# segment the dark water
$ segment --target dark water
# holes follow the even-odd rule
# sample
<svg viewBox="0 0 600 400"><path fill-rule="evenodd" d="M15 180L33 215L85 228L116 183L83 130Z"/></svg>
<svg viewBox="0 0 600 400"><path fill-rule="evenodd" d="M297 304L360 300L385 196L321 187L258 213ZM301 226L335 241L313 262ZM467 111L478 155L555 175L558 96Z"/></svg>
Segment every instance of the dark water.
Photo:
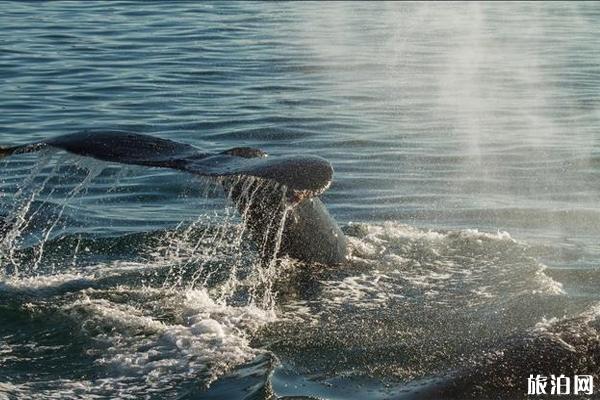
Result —
<svg viewBox="0 0 600 400"><path fill-rule="evenodd" d="M336 171L333 187L321 197L349 235L352 258L343 268L327 268L280 259L259 267L255 249L243 239L239 218L217 188L188 175L165 170L125 167L50 153L20 156L2 161L0 206L5 223L0 251L0 398L186 398L211 399L295 397L336 399L469 398L524 398L529 374L600 374L599 248L600 100L600 8L597 3L435 3L92 3L0 3L0 143L17 144L88 128L120 128L182 141L212 151L248 144L273 153L317 154L331 161Z"/></svg>

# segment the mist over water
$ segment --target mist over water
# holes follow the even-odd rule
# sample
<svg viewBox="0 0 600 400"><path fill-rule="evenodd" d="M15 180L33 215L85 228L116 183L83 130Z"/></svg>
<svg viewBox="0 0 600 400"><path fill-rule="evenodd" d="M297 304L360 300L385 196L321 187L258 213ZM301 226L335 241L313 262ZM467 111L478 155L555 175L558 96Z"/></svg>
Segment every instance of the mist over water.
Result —
<svg viewBox="0 0 600 400"><path fill-rule="evenodd" d="M131 4L124 2L74 4L5 3L0 19L0 145L20 144L88 128L126 129L189 143L209 152L250 145L274 154L316 154L329 160L335 169L333 186L321 197L348 236L351 256L344 267L327 267L268 257L248 239L243 217L221 184L166 170L121 166L50 152L0 159L0 398L268 398L295 396L327 398L523 398L529 374L591 374L600 380L598 344L599 176L600 63L598 59L600 7L594 3L299 3ZM242 181L248 197L266 182Z"/></svg>

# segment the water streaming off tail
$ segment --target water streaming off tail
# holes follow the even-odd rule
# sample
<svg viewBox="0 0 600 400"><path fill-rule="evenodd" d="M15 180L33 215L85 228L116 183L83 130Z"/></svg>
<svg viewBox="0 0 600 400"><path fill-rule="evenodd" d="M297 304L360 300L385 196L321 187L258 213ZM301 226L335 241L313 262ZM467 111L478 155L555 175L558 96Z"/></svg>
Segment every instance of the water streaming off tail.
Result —
<svg viewBox="0 0 600 400"><path fill-rule="evenodd" d="M211 181L203 179L202 183L206 188L206 194L224 191L227 202L221 211L213 214L203 213L185 227L181 224L173 231L166 232L159 245L152 253L154 262L168 261L172 263L162 287L192 289L199 286L213 288L216 300L220 303L251 304L267 309L273 308L275 298L272 285L277 263L277 257L288 208L286 201L286 189L274 183L251 177L237 177Z"/></svg>
<svg viewBox="0 0 600 400"><path fill-rule="evenodd" d="M185 201L197 203L197 215L192 218L182 218L173 229L155 231L148 242L141 243L133 260L142 267L155 271L152 282L167 290L192 290L200 288L207 288L219 304L254 305L267 309L273 306L275 298L272 285L282 233L288 209L285 187L256 178L240 177L215 180L189 177L190 184L200 188L197 193L181 195ZM7 168L19 169L19 179L2 182L3 197L2 208L3 219L0 253L4 276L14 278L74 272L84 267L89 258L82 254L90 251L90 242L94 242L93 235L79 233L82 224L81 217L89 211L88 203L84 200L118 192L119 186L135 180L138 169L133 167L117 168L93 160L47 151L34 160L29 156L20 157L17 162L5 162ZM45 251L50 242L54 251ZM104 206L109 209L116 206L109 204ZM56 249L60 249L59 256L55 256Z"/></svg>
<svg viewBox="0 0 600 400"><path fill-rule="evenodd" d="M45 268L50 270L39 271L46 243L66 229L68 220L65 216L65 212L71 201L79 194L86 191L90 182L103 171L100 165L78 163L73 167L64 166L65 156L52 158L52 154L45 152L33 165L31 170L22 181L18 181L15 185L16 191L12 197L4 192L7 201L2 203L4 216L0 246L0 259L7 273L15 276L42 273L53 273L56 265L51 264ZM72 259L76 259L78 249L76 247ZM29 248L28 252L20 252L24 248ZM79 177L78 181L72 179ZM25 254L29 255L24 259Z"/></svg>
<svg viewBox="0 0 600 400"><path fill-rule="evenodd" d="M0 242L0 307L16 303L17 315L29 315L25 320L10 317L1 324L13 326L23 323L43 324L50 331L29 348L18 338L6 339L9 352L43 352L50 347L58 354L64 351L74 357L60 361L66 371L79 371L76 377L65 371L55 380L29 382L29 371L22 374L18 364L4 370L15 377L9 386L0 386L0 391L15 394L34 392L43 398L74 398L82 393L113 397L115 391L137 395L148 390L165 393L193 390L209 384L235 366L251 360L264 352L250 346L250 338L261 327L275 319L273 279L287 209L285 188L257 179L234 178L212 181L163 171L117 166L55 152L45 152L41 156L23 155L3 162L3 168L10 171L9 177L0 183L0 204L3 221ZM194 203L194 214L180 215L173 206L177 220L166 229L165 221L152 222L157 206L164 211L171 203ZM254 214L264 206L271 211L263 221ZM162 183L155 187L147 185L145 174ZM44 370L46 361L23 368ZM97 227L109 226L112 232L105 236ZM80 352L78 343L86 343ZM89 367L95 371L86 376ZM115 237L114 230L123 232Z"/></svg>

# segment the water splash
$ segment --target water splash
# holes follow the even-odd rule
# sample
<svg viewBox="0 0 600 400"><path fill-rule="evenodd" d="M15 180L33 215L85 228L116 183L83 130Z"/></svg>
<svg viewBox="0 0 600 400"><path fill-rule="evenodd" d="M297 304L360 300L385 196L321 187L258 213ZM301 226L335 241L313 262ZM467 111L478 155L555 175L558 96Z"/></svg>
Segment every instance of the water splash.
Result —
<svg viewBox="0 0 600 400"><path fill-rule="evenodd" d="M289 206L286 200L286 188L271 182L252 177L235 177L217 180L199 179L201 190L198 200L200 212L194 221L181 220L174 229L165 231L149 245L139 249L140 256L148 266L167 270L162 285L163 289L188 291L206 287L219 304L249 304L269 309L274 306L276 295L273 291L272 281L275 275L279 248ZM6 276L30 276L75 270L86 263L78 256L83 250L81 233L63 252L62 258L70 261L59 263L49 263L45 248L49 241L59 237L72 228L65 217L67 209L72 208L84 213L81 203L75 206L74 201L85 196L91 186L98 190L97 178L106 170L106 165L95 161L48 151L34 163L27 178L21 183L6 209L5 234L0 243L0 255ZM224 192L226 201L220 209L208 210L202 208L202 201L219 196ZM112 192L128 172L116 172L107 191ZM268 207L267 219L257 219L255 208ZM257 246L252 246L251 235L256 240ZM59 203L50 201L60 197Z"/></svg>
<svg viewBox="0 0 600 400"><path fill-rule="evenodd" d="M257 305L268 310L274 306L276 295L273 291L273 285L285 221L289 210L286 188L268 181L253 177L235 177L206 182L206 194L225 190L226 204L221 211L212 215L204 212L186 228L182 224L174 231L166 233L162 244L153 254L153 262L169 262L173 263L162 286L170 289L181 288L192 290L200 287L211 288L218 303L223 304L235 303ZM269 214L257 220L256 208L267 207Z"/></svg>
<svg viewBox="0 0 600 400"><path fill-rule="evenodd" d="M45 151L34 163L28 176L22 182L17 185L17 190L5 207L5 214L3 235L0 241L0 261L4 267L4 273L15 276L36 274L40 268L49 269L48 273L54 273L54 265L42 266L45 245L52 237L64 229L67 223L64 217L65 211L72 201L79 195L86 191L92 181L103 172L103 168L100 164L81 159L77 159L71 170L63 164L70 158L64 154L56 156L56 152ZM19 250L29 247L33 254L26 261L20 258L25 254ZM76 251L72 258L76 259Z"/></svg>
<svg viewBox="0 0 600 400"><path fill-rule="evenodd" d="M49 161L49 157L47 153L42 153L39 159L35 164L30 174L15 194L13 198L12 208L10 205L7 214L8 216L4 222L3 230L4 235L0 244L0 260L3 265L8 264L4 269L11 269L13 274L17 275L19 272L19 262L15 256L18 242L26 228L27 228L31 219L26 218L35 199L41 193L51 174L35 189L32 189L32 185L35 179L40 173Z"/></svg>
<svg viewBox="0 0 600 400"><path fill-rule="evenodd" d="M141 393L148 390L164 393L181 390L182 383L194 381L196 386L208 385L235 366L252 360L265 351L250 346L251 337L259 329L276 319L274 308L276 294L273 288L279 246L287 212L286 189L256 178L234 178L216 181L200 179L201 190L197 197L199 213L193 221L182 220L172 229L145 234L134 244L136 253L131 261L114 260L114 252L108 239L100 240L77 230L68 215L73 211L79 216L86 213L86 197L101 190L116 192L115 185L100 185L99 180L114 179L125 180L125 173L105 174L105 164L61 154L47 153L33 164L26 177L10 195L6 194L4 209L8 226L0 248L0 258L3 268L0 297L23 305L23 312L46 315L44 323L69 330L69 342L75 336L86 342L86 356L96 371L93 377L61 378L46 385L42 382L15 382L13 386L0 389L10 393L33 391L47 397L76 394L110 396L115 393ZM255 233L251 227L253 208L262 203L267 192L276 206L268 219L263 242L256 245L248 238ZM210 210L202 206L214 197L225 197L219 209ZM22 346L12 342L8 346L11 352L19 352ZM112 238L113 242L126 242L127 238ZM111 255L102 261L103 251Z"/></svg>

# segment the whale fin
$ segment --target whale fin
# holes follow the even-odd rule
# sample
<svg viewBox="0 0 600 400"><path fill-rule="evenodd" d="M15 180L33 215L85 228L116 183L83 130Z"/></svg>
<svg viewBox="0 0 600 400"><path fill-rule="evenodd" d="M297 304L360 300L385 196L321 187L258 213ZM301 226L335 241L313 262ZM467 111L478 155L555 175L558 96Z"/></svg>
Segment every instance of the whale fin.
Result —
<svg viewBox="0 0 600 400"><path fill-rule="evenodd" d="M302 194L302 198L315 196L327 189L331 182L333 170L329 162L317 156L268 156L262 150L246 147L237 147L218 153L206 153L191 145L153 136L123 131L111 130L107 131L85 131L55 137L27 145L0 149L0 158L13 154L36 151L46 146L58 148L79 155L117 163L176 169L202 176L213 177L250 176L271 180L285 186L293 192Z"/></svg>

